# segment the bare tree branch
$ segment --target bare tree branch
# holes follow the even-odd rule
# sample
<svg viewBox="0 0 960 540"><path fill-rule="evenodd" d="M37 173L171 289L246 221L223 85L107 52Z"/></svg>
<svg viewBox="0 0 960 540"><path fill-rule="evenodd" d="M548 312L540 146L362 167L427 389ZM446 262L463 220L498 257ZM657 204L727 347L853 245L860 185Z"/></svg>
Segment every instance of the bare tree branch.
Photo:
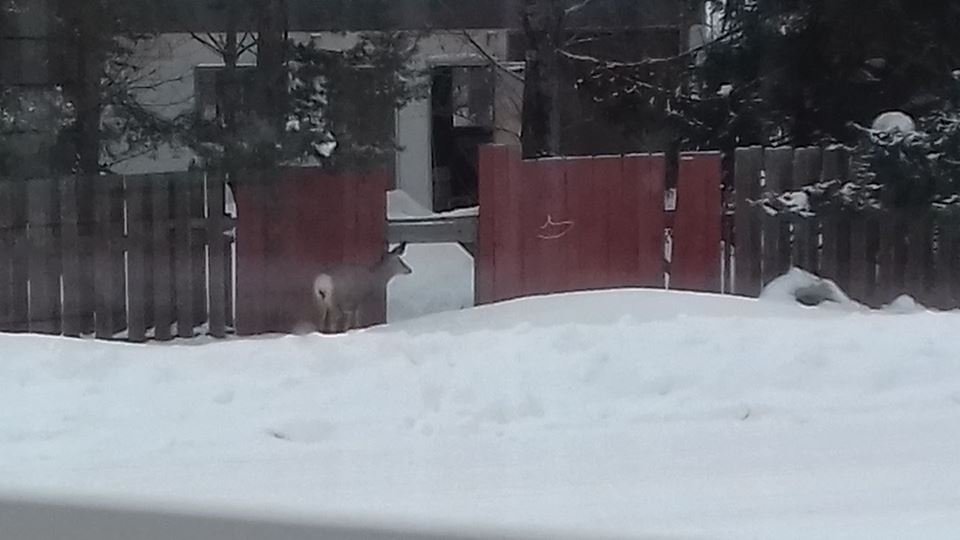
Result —
<svg viewBox="0 0 960 540"><path fill-rule="evenodd" d="M569 59L577 61L592 63L606 68L614 69L644 67L648 66L661 65L687 59L700 53L708 50L712 47L721 43L733 36L735 32L731 32L723 35L700 46L689 49L679 54L671 56L659 58L646 58L642 60L632 62L628 62L605 60L594 56L575 53L561 49L559 53Z"/></svg>
<svg viewBox="0 0 960 540"><path fill-rule="evenodd" d="M575 4L564 9L564 16L568 16L577 12L585 8L595 0L583 0Z"/></svg>
<svg viewBox="0 0 960 540"><path fill-rule="evenodd" d="M524 77L508 66L504 65L501 61L494 57L474 39L467 30L461 30L461 36L492 65L518 82L524 82Z"/></svg>
<svg viewBox="0 0 960 540"><path fill-rule="evenodd" d="M258 43L256 38L252 34L248 33L244 33L241 38L238 47L237 54L238 58L244 54L251 51L256 47Z"/></svg>
<svg viewBox="0 0 960 540"><path fill-rule="evenodd" d="M213 34L206 34L206 36L193 32L189 33L194 40L195 40L216 53L222 55L224 51L224 47L216 38Z"/></svg>

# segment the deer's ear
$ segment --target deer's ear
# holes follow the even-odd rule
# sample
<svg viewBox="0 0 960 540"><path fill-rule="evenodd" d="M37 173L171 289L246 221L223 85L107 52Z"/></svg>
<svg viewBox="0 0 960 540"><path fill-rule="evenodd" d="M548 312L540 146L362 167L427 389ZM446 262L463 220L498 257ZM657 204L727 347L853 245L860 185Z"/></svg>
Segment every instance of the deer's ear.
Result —
<svg viewBox="0 0 960 540"><path fill-rule="evenodd" d="M403 255L405 251L407 243L406 242L402 242L395 248L391 251L392 254L401 255Z"/></svg>

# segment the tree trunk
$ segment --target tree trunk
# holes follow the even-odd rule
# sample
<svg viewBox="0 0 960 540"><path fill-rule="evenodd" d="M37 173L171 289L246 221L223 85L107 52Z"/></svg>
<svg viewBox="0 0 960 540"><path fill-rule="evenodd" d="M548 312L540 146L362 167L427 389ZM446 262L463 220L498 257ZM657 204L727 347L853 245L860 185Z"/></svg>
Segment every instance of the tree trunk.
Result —
<svg viewBox="0 0 960 540"><path fill-rule="evenodd" d="M272 165L277 158L272 153L283 129L286 102L287 86L285 66L286 59L287 9L286 0L259 0L257 29L258 33L257 66L255 108L259 121L263 123L268 139L259 158L264 161L263 165Z"/></svg>
<svg viewBox="0 0 960 540"><path fill-rule="evenodd" d="M224 168L229 176L237 160L237 154L236 150L238 133L237 126L237 111L240 100L240 82L238 76L237 65L239 60L238 41L238 17L236 4L227 7L226 14L226 29L225 44L223 52L224 67L223 76L224 91L223 102L223 126L225 143L224 148Z"/></svg>
<svg viewBox="0 0 960 540"><path fill-rule="evenodd" d="M523 26L527 41L522 136L524 157L532 157L561 154L562 146L561 128L562 124L561 77L558 51L562 46L564 17L564 7L560 0L525 0Z"/></svg>

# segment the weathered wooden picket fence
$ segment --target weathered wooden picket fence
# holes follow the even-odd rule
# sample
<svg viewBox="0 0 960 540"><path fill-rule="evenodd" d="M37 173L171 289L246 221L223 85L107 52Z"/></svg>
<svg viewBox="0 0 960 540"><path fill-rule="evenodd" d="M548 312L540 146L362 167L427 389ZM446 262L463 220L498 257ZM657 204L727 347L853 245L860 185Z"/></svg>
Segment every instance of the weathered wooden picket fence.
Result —
<svg viewBox="0 0 960 540"><path fill-rule="evenodd" d="M162 340L175 336L192 337L200 330L222 337L233 324L233 300L230 220L225 214L223 178L198 172L154 175L75 177L0 180L0 331L122 338L140 342L150 337Z"/></svg>
<svg viewBox="0 0 960 540"><path fill-rule="evenodd" d="M854 299L874 307L889 303L901 294L909 294L927 306L943 309L960 308L960 232L957 221L937 216L930 212L891 212L879 215L842 214L818 218L799 218L769 214L751 202L757 200L766 192L776 193L830 179L846 179L850 173L849 156L843 149L750 147L737 150L735 158L735 223L733 292L749 296L757 296L765 284L795 266L834 280Z"/></svg>
<svg viewBox="0 0 960 540"><path fill-rule="evenodd" d="M380 259L386 245L386 172L331 175L317 168L293 168L259 172L242 171L228 188L221 176L201 172L76 178L0 180L0 331L133 340L162 340L206 334L218 337L234 332L244 335L293 331L297 325L316 318L309 298L312 276L329 267L344 264L372 265ZM385 321L385 290L363 310L366 325ZM227 193L236 193L236 217L226 214Z"/></svg>
<svg viewBox="0 0 960 540"><path fill-rule="evenodd" d="M533 294L618 287L657 287L714 292L721 292L721 156L717 153L684 154L679 161L675 191L667 187L667 161L664 155L630 155L522 160L518 147L489 146L481 148L479 245L477 265L476 292L478 304ZM673 204L667 204L668 192L676 194Z"/></svg>

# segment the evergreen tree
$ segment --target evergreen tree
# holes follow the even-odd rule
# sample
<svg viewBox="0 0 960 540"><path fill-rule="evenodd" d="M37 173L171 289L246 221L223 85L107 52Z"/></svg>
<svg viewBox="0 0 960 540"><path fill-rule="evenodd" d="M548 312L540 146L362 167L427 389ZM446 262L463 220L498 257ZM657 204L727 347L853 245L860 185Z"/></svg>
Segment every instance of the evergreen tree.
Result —
<svg viewBox="0 0 960 540"><path fill-rule="evenodd" d="M608 113L638 128L653 119L673 127L685 148L721 147L726 149L745 144L815 144L827 141L855 144L861 134L851 124L868 125L877 114L889 110L903 110L917 118L943 107L952 82L951 73L960 66L960 42L954 34L960 25L960 5L955 2L915 2L911 0L884 0L868 3L852 0L729 0L709 3L715 24L706 46L671 58L625 63L599 61L580 84L606 104ZM671 71L685 74L681 77L667 77Z"/></svg>

